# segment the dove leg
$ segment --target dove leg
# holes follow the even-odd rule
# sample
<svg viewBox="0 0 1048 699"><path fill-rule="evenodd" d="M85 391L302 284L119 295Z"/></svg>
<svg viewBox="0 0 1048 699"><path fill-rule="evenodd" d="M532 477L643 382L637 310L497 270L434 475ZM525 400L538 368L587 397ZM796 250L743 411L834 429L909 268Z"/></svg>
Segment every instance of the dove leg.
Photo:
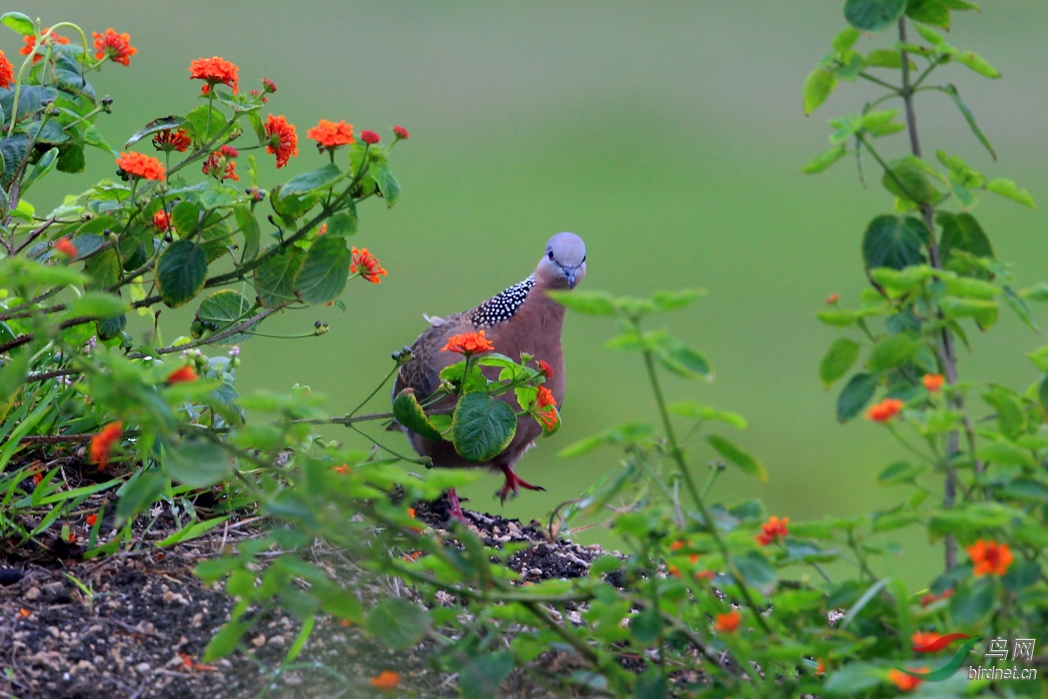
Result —
<svg viewBox="0 0 1048 699"><path fill-rule="evenodd" d="M544 492L545 488L528 483L519 477L514 471L512 465L505 464L499 467L502 471L505 478L505 482L503 486L497 493L497 495L503 503L511 492L514 497L518 495L520 488Z"/></svg>

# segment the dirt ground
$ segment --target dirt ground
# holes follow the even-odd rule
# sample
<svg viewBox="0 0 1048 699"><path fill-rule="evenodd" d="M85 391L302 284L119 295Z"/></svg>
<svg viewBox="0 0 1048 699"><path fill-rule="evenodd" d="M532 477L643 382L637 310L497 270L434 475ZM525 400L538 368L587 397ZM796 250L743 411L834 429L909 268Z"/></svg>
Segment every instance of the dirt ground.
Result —
<svg viewBox="0 0 1048 699"><path fill-rule="evenodd" d="M330 618L320 618L305 650L289 668L279 668L300 627L296 619L278 614L266 619L239 651L206 667L198 662L214 632L227 620L233 601L219 584L205 586L192 573L194 565L247 538L258 536L257 519L238 521L234 518L200 538L168 548L143 547L106 557L84 560L81 546L57 539L28 557L0 556L0 696L24 699L143 699L277 697L281 699L383 696L367 680L386 669L400 674L400 688L384 696L425 697L457 696L455 676L437 672L427 664L425 644L408 653L392 652L367 638L363 631ZM473 512L469 516L487 542L528 541L533 545L515 554L511 562L526 580L587 575L589 562L601 553L599 547L583 547L563 539L551 543L537 526ZM398 581L369 578L347 558L318 544L313 558L345 583L351 582L365 599L392 593L409 594ZM136 531L142 542L162 540L177 529L173 517L143 517ZM514 675L502 689L515 697L551 696L548 691ZM446 520L442 505L416 507L419 520L438 527ZM87 524L69 523L75 537L87 536Z"/></svg>

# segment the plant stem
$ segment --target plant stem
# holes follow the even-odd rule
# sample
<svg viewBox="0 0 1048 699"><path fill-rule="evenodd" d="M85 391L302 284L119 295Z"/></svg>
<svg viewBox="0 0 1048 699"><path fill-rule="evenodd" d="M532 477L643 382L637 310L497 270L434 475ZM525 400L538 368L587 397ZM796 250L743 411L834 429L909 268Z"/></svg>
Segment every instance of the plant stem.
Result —
<svg viewBox="0 0 1048 699"><path fill-rule="evenodd" d="M659 413L669 444L671 456L676 463L688 490L711 535L714 539L728 568L736 582L741 595L765 633L772 637L773 633L761 614L740 572L734 565L730 552L704 502L703 498L690 474L686 460L676 438L667 409L663 393L656 373L651 350L646 348L643 352L646 370L654 393ZM636 331L640 335L639 322L634 317L633 324Z"/></svg>
<svg viewBox="0 0 1048 699"><path fill-rule="evenodd" d="M914 85L910 82L909 60L907 52L903 50L901 54L902 97L904 104L911 151L914 156L921 157L921 148L917 126L913 95ZM938 338L938 353L947 382L954 385L957 381L956 357L952 336L947 328L943 327ZM935 232L933 206L927 203L920 203L920 209L924 222L930 234L929 243L929 255L932 268L942 268ZM957 487L955 470L947 465L943 505L949 509L955 504ZM957 543L955 537L947 535L944 541L946 570L950 570L956 565L957 553ZM959 432L954 430L947 434L947 457L959 451ZM963 401L958 395L954 394L950 401L950 407L963 413L964 408ZM902 44L907 42L905 17L899 19L899 39Z"/></svg>

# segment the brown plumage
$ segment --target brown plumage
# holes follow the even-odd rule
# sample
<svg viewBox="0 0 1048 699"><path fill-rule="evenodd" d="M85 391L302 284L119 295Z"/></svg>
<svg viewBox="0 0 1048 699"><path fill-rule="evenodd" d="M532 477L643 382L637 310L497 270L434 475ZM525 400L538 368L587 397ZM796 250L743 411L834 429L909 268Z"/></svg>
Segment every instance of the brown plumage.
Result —
<svg viewBox="0 0 1048 699"><path fill-rule="evenodd" d="M552 369L552 375L544 384L552 393L559 407L563 403L566 385L561 335L565 309L547 296L545 291L573 289L585 275L585 246L581 238L571 233L560 233L550 239L534 274L469 311L441 318L427 318L431 325L411 346L413 359L400 367L392 394L395 398L403 388L412 388L420 398L430 395L439 386L441 369L462 360L461 355L440 351L451 337L462 333L483 331L498 353L518 360L522 352L534 356L533 362L546 361ZM437 467L484 467L502 471L506 482L498 494L504 500L511 491L515 496L521 488L542 490L519 478L513 470L517 462L541 433L542 427L528 415L519 419L515 435L508 447L491 461L479 464L467 461L458 455L451 443L431 440L403 428L413 449L421 456L429 456ZM463 519L455 491L449 492L453 517ZM517 411L521 410L513 392L497 396ZM452 408L456 399L450 396L431 407L435 410ZM499 368L487 367L483 371L490 380L497 379Z"/></svg>

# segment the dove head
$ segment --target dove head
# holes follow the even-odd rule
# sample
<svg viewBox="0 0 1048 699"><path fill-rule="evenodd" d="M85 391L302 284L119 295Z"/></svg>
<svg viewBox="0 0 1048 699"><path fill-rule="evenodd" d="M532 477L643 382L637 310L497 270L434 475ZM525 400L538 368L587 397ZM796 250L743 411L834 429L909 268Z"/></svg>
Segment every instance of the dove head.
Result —
<svg viewBox="0 0 1048 699"><path fill-rule="evenodd" d="M563 232L555 235L548 241L544 254L535 272L536 282L545 288L558 289L572 289L584 278L586 271L586 249L584 241L578 236L569 232Z"/></svg>

